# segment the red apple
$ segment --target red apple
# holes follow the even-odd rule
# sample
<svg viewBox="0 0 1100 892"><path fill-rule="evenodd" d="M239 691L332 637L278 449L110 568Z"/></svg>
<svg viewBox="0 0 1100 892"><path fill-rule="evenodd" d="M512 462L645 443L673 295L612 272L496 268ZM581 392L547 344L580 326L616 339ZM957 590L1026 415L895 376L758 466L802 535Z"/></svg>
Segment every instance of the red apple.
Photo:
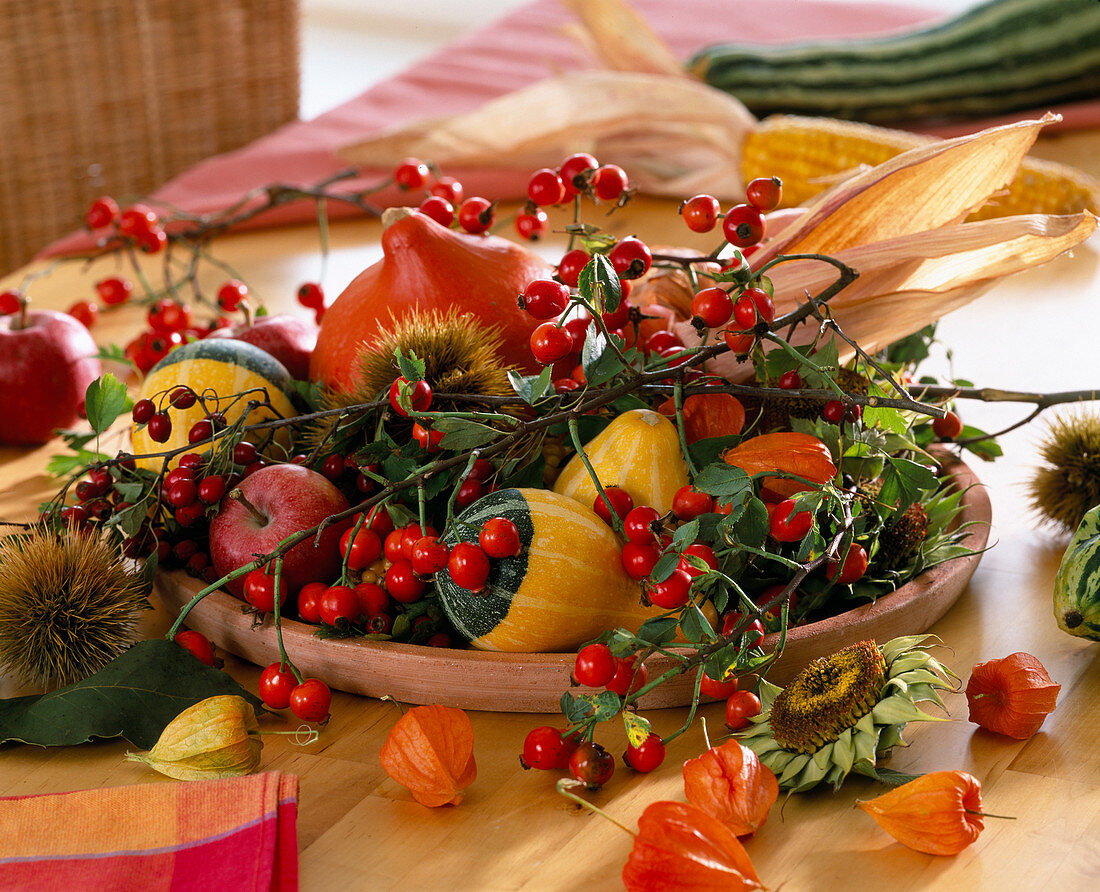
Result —
<svg viewBox="0 0 1100 892"><path fill-rule="evenodd" d="M20 314L0 317L0 443L12 445L35 445L48 441L56 428L72 427L77 421L87 386L101 374L100 361L96 358L97 346L85 326L68 314L46 310L27 312L25 327L20 328Z"/></svg>
<svg viewBox="0 0 1100 892"><path fill-rule="evenodd" d="M249 475L237 487L248 504L226 495L209 528L209 548L214 571L222 576L274 550L281 541L297 532L315 527L327 517L348 509L349 503L337 487L321 474L296 464L277 464L263 468ZM327 527L316 546L313 536L297 544L284 557L283 578L288 598L295 598L301 587L310 582L328 582L336 578L340 570L339 538L351 523L350 519ZM229 591L242 597L244 576L228 583Z"/></svg>
<svg viewBox="0 0 1100 892"><path fill-rule="evenodd" d="M233 338L248 342L270 354L282 363L296 380L308 380L310 359L317 340L319 328L313 321L290 315L279 315L255 317L250 325L242 323L214 331L207 337L216 338Z"/></svg>

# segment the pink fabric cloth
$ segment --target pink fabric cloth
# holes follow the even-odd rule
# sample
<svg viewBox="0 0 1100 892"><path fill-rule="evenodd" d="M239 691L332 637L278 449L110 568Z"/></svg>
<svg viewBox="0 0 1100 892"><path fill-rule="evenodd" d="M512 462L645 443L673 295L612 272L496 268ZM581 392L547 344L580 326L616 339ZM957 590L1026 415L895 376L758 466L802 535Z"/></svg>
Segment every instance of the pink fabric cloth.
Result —
<svg viewBox="0 0 1100 892"><path fill-rule="evenodd" d="M0 888L7 890L81 890L142 890L146 892L206 892L210 890L237 890L253 892L294 892L298 887L297 813L299 778L275 771L243 777L187 782L176 781L33 796L0 798Z"/></svg>
<svg viewBox="0 0 1100 892"><path fill-rule="evenodd" d="M356 98L312 120L291 123L241 149L203 161L166 184L151 197L157 202L199 214L219 211L233 204L249 191L276 182L310 187L348 167L335 153L338 148L401 123L473 110L490 100L576 65L581 57L575 43L560 32L560 26L573 19L571 13L556 0L537 0L521 9L463 37L401 73L369 89ZM928 10L877 2L829 3L812 0L769 0L768 4L738 0L632 0L632 4L679 56L685 57L707 44L722 39L765 44L812 38L879 35L901 30L942 17ZM463 181L467 195L482 194L496 199L522 196L528 172L450 168L445 172ZM316 217L314 205L306 202L283 205L248 222L251 227L300 222ZM1100 125L1100 103L1081 103L1065 110L1063 127ZM44 256L90 248L88 234L77 232L48 247ZM373 185L389 171L368 171L341 184L348 191ZM380 206L403 203L401 194L395 190L376 196ZM334 205L329 210L333 218L358 213L351 207ZM981 128L979 122L961 128L962 132ZM941 135L960 132L960 128L944 128Z"/></svg>

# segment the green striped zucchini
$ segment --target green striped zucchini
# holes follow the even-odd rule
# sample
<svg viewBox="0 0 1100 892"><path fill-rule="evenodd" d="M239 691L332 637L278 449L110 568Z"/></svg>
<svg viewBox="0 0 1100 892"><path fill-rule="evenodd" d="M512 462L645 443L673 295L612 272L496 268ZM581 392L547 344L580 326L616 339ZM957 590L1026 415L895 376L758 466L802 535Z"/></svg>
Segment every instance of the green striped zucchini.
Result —
<svg viewBox="0 0 1100 892"><path fill-rule="evenodd" d="M832 40L765 46L728 43L706 47L687 62L690 69L709 84L735 96L759 117L775 113L819 115L881 124L928 118L944 119L996 115L1100 96L1100 3L1095 0L992 0L932 26L876 39Z"/></svg>
<svg viewBox="0 0 1100 892"><path fill-rule="evenodd" d="M1063 557L1055 578L1054 589L1054 613L1060 628L1072 635L1100 641L1100 505L1086 513Z"/></svg>

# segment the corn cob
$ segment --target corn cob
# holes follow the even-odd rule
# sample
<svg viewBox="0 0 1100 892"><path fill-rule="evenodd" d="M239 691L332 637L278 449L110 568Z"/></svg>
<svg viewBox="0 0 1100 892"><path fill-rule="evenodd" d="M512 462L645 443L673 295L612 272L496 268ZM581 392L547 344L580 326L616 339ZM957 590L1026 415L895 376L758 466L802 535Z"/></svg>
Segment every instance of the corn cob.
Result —
<svg viewBox="0 0 1100 892"><path fill-rule="evenodd" d="M776 176L783 182L783 207L797 206L862 168L875 166L904 151L934 141L932 137L859 123L814 117L778 115L762 120L748 135L743 145L742 173L746 182L754 178ZM970 220L1029 213L1069 214L1087 210L1097 213L1100 208L1100 183L1071 166L1027 157L1008 190L971 215Z"/></svg>

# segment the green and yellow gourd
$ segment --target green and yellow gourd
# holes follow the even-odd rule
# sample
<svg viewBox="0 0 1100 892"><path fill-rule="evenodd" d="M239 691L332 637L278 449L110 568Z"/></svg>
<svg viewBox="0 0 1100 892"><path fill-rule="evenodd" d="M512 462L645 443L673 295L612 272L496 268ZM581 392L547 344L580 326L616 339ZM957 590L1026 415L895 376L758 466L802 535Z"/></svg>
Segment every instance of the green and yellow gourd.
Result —
<svg viewBox="0 0 1100 892"><path fill-rule="evenodd" d="M657 608L641 606L641 588L621 567L621 544L615 534L592 510L565 496L541 489L506 489L488 494L465 510L444 539L451 547L459 540L477 542L479 528L491 517L505 517L516 524L522 545L519 556L492 560L488 585L476 594L455 584L445 569L436 576L436 588L443 608L458 632L477 649L518 653L570 651L610 629L625 627L635 632L645 619L663 613Z"/></svg>
<svg viewBox="0 0 1100 892"><path fill-rule="evenodd" d="M232 339L208 339L189 343L173 350L153 367L143 381L139 397L152 399L159 407L167 407L172 424L171 436L164 444L153 441L144 425L134 425L131 432L133 451L138 455L167 451L188 445L188 434L192 426L207 415L200 400L188 409L169 408L165 392L179 386L187 386L206 399L209 410L222 412L229 424L235 423L246 411L251 400L263 402L265 391L270 405L254 408L248 415L247 424L255 424L279 416L285 418L297 416L292 379L286 368L271 355L249 343ZM289 434L284 427L273 433L270 448L280 453L289 446ZM136 459L140 467L156 471L160 470L162 459ZM193 451L201 453L210 449L210 442L195 444ZM241 398L231 401L232 396L251 391ZM211 399L216 394L220 401Z"/></svg>
<svg viewBox="0 0 1100 892"><path fill-rule="evenodd" d="M636 505L649 505L664 514L670 511L675 492L689 482L677 428L668 418L652 410L636 409L620 414L600 433L584 446L585 453L603 487L618 487L629 493ZM598 491L579 454L570 459L555 482L552 491L567 496L589 507L594 503Z"/></svg>
<svg viewBox="0 0 1100 892"><path fill-rule="evenodd" d="M1100 506L1096 506L1086 513L1063 557L1055 578L1054 589L1054 613L1060 628L1074 636L1100 641Z"/></svg>

